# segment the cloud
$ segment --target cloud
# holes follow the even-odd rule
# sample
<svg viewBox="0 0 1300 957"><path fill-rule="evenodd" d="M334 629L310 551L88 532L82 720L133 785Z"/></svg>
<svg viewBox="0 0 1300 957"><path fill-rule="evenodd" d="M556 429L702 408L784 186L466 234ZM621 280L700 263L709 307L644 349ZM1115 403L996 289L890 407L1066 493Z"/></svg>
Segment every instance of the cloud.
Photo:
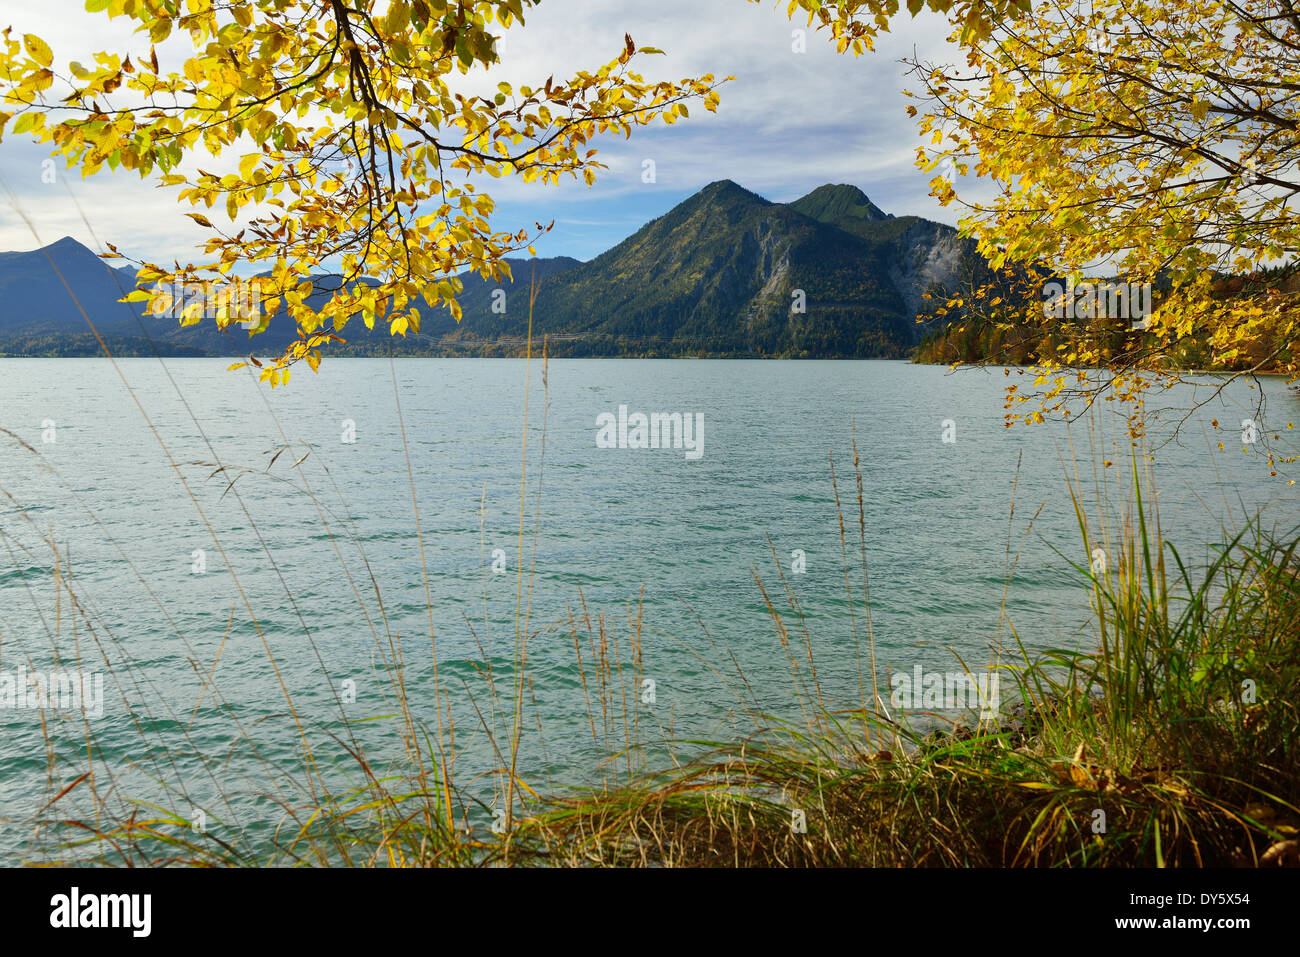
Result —
<svg viewBox="0 0 1300 957"><path fill-rule="evenodd" d="M946 22L931 14L896 19L893 33L880 37L876 52L857 57L836 54L825 36L785 17L785 3L750 3L743 0L663 0L655 4L547 0L527 13L527 25L508 31L501 45L504 64L465 79L464 93L489 92L502 80L540 86L550 74L563 79L579 69L592 70L618 55L626 32L641 46L661 47L667 55L638 57L639 70L649 81L705 74L736 77L722 87L719 113L710 115L699 106L675 125L636 128L630 140L608 139L594 143L607 166L593 188L576 181L550 187L504 179L479 183L498 203L492 225L506 232L555 219L555 227L538 245L539 254L591 258L711 181L728 178L774 201L789 201L826 182L855 183L886 211L955 222L956 207L942 208L928 194L928 176L915 168L916 127L905 113L903 56L951 61ZM74 175L53 187L39 180L45 150L11 135L0 150L0 177L47 243L65 234L94 245L73 196L98 237L140 257L162 260L202 258L193 245L202 237L169 190L159 190L131 175L103 173L84 181ZM57 62L89 58L98 49L147 50L140 37L131 37L129 21L86 13L79 0L51 0L11 13L15 33L33 32L51 42ZM7 204L0 211L0 248L18 249L36 246L30 230ZM806 30L806 53L791 49L794 30ZM642 183L643 161L654 160L655 183ZM179 58L173 42L168 58Z"/></svg>

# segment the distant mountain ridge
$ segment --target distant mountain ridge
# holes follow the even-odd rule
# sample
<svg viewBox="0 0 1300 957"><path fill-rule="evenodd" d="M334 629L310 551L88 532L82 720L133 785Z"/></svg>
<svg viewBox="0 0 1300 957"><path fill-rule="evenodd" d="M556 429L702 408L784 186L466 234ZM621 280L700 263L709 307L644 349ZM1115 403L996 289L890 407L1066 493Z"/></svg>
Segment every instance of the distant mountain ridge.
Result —
<svg viewBox="0 0 1300 957"><path fill-rule="evenodd" d="M727 356L835 358L906 357L918 342L925 291L948 286L973 265L973 244L948 226L917 217L888 215L855 186L828 184L789 204L773 203L730 180L710 184L588 263L567 257L509 260L514 281L488 281L473 273L462 273L462 321L458 326L446 310L423 314L420 333L393 339L382 321L371 332L356 318L340 333L349 343L330 351L343 354L518 355L527 332L529 284L535 279L534 348L547 336L550 355ZM235 355L276 353L297 336L292 321L280 314L254 338L236 325L220 331L211 319L183 328L175 318L146 315L140 305L115 302L134 285L131 267L116 269L67 236L40 250L0 254L0 354L100 354L80 309L84 308L111 349L122 354L150 354L151 339L161 354Z"/></svg>

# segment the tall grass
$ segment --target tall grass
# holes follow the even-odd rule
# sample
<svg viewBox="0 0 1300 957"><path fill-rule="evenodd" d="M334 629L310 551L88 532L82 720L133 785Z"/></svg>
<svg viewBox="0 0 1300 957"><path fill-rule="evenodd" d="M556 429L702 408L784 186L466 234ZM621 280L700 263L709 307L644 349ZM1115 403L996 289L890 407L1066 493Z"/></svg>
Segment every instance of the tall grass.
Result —
<svg viewBox="0 0 1300 957"><path fill-rule="evenodd" d="M599 795L562 798L528 824L549 859L607 865L1132 866L1300 865L1300 564L1295 537L1280 542L1252 521L1219 547L1206 568L1189 568L1173 544L1163 540L1135 459L1129 506L1121 522L1096 539L1075 484L1070 486L1087 558L1075 567L1092 594L1096 647L1031 653L1012 628L1019 655L1000 667L1013 685L1011 708L997 722L972 721L940 734L888 712L876 695L852 715L821 711L802 727L772 722L746 741L719 742L684 768ZM773 622L784 641L785 627L769 602ZM1099 542L1109 562L1103 567L1095 556Z"/></svg>
<svg viewBox="0 0 1300 957"><path fill-rule="evenodd" d="M105 741L93 720L64 715L44 725L45 790L20 825L33 835L27 858L32 864L454 866L506 864L657 865L1087 866L1268 864L1297 861L1300 796L1297 737L1300 732L1300 539L1271 537L1258 521L1246 523L1202 565L1192 565L1162 536L1151 483L1134 458L1121 514L1105 501L1090 515L1076 481L1068 483L1083 547L1075 567L1092 600L1093 645L1033 652L1009 624L1015 652L998 651L989 665L1010 685L1009 706L993 720L900 713L882 692L872 621L863 472L853 444L853 492L841 500L841 476L829 462L839 528L847 613L854 640L859 702L844 708L821 685L808 618L774 551L775 578L754 577L790 676L791 720L743 707L750 734L721 741L677 740L672 725L653 724L635 700L643 668L641 604L619 617L590 607L579 588L564 620L537 627L531 619L546 425L536 463L528 458L526 418L520 488L514 631L506 676L494 666L486 592L482 631L465 621L484 658L474 687L440 674L414 476L406 463L428 606L428 645L412 655L389 616L379 580L346 514L346 502L329 507L299 458L293 467L330 541L372 641L387 703L383 714L352 718L334 691L337 720L311 721L281 679L285 723L296 745L270 753L265 725L244 723L216 685L216 661L199 668L202 696L188 716L151 691L130 715L137 749ZM521 750L533 692L528 643L549 629L570 642L592 746L606 755L584 788L550 788L521 774ZM70 572L69 557L18 502L10 501L32 537L2 536L20 576L50 568L57 612L45 625L53 655L68 666L107 670L124 702L129 688L149 692L150 673L112 636ZM742 669L702 626L705 663L741 703L754 698ZM458 748L469 734L480 738L495 757L495 767L464 782L456 771ZM194 717L205 702L229 724L227 750L215 756L195 732ZM328 673L309 622L281 574L279 579L323 674ZM232 479L230 487L278 576L273 554ZM414 691L407 674L424 662L432 668L431 691ZM228 768L236 755L258 773L234 788ZM452 699L469 702L475 727L458 726ZM278 675L281 657L258 627L268 667ZM252 622L258 619L233 567L227 563ZM530 490L533 553L524 573ZM176 637L196 663L203 660L179 627ZM211 477L230 479L214 448ZM151 586L119 546L123 567ZM15 446L40 460L39 451L7 432ZM114 547L109 529L82 503Z"/></svg>

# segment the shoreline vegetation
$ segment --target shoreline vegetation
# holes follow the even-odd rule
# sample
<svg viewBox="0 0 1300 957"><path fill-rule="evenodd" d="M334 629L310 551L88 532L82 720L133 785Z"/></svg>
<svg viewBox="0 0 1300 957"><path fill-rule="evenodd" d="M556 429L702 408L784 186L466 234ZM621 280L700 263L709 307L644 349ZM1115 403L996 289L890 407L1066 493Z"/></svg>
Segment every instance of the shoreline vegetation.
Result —
<svg viewBox="0 0 1300 957"><path fill-rule="evenodd" d="M689 345L636 345L609 336L591 340L561 337L547 339L548 358L739 359L792 359L828 361L869 360L911 361L907 351L884 350L877 354L814 355L793 353L766 353L736 348L699 348ZM523 359L528 358L528 340L512 337L491 340L455 337L426 341L414 335L407 339L396 339L381 344L365 343L353 348L348 345L331 347L331 358L500 358ZM106 358L104 351L94 335L0 340L0 358ZM103 337L113 358L191 357L221 359L247 359L248 352L207 350L202 348L141 337Z"/></svg>
<svg viewBox="0 0 1300 957"><path fill-rule="evenodd" d="M163 345L141 340L133 343L125 343L121 351L114 349L111 356L106 356L96 343L95 350L68 352L53 351L9 353L0 348L0 359L99 358L202 358L220 360L247 358L232 354L214 354L181 346L155 351L153 347ZM565 355L550 352L547 359L597 359L730 360L813 361L839 362L872 361L906 362L910 364L948 366L952 363L937 361L922 361L914 356L844 357L823 357L735 355L648 355L628 354L606 355ZM336 358L402 359L407 358L495 358L524 360L528 358L526 346L517 352L420 352L385 354L336 354ZM1180 375L1229 377L1233 372L1222 368L1189 366L1176 369ZM1291 378L1290 372L1266 370L1250 370L1251 378ZM1034 363L1005 363L1000 359L988 368L1035 369ZM957 363L955 368L971 370L984 367L983 362L966 363ZM1077 367L1084 372L1108 372L1104 367ZM1293 389L1300 390L1299 383Z"/></svg>
<svg viewBox="0 0 1300 957"><path fill-rule="evenodd" d="M1155 282L1154 298L1148 283L1142 308L1131 316L1137 286L1107 281L1067 285L1043 269L1021 268L983 275L951 296L944 289L932 289L925 295L930 304L922 337L910 357L919 364L1031 367L1053 363L1063 349L1078 353L1081 342L1096 350L1093 356L1108 366L1153 365L1165 373L1266 374L1293 376L1295 342L1285 320L1291 308L1278 302L1300 292L1300 263L1288 263L1242 275L1211 273L1206 308L1248 303L1277 311L1278 315L1231 354L1213 349L1209 332L1184 330L1163 348L1159 335L1146 327L1172 293L1168 281ZM1127 300L1098 290L1122 289ZM1057 299L1049 299L1047 289L1064 290Z"/></svg>
<svg viewBox="0 0 1300 957"><path fill-rule="evenodd" d="M483 670L490 706L480 718L498 756L494 799L461 788L448 755L456 730L443 725L444 696L461 692L435 686L437 722L429 726L429 700L412 701L402 676L410 666L399 644L375 638L395 708L390 716L402 755L371 758L353 735L356 720L340 713L338 730L306 727L288 700L303 750L295 767L264 763L265 793L280 821L246 831L232 793L206 808L207 830L194 827L189 794L169 774L168 762L199 753L182 732L135 720L146 764L162 795L120 795L89 723L72 735L86 740L72 753L47 736L49 794L33 799L31 864L90 863L111 866L994 866L1271 866L1300 865L1300 529L1277 534L1254 519L1228 534L1203 568L1187 564L1173 542L1162 539L1149 475L1135 454L1129 478L1098 489L1097 516L1088 516L1076 481L1068 484L1079 527L1079 583L1091 596L1092 618L1083 647L1042 649L1042 634L1027 639L1003 610L987 665L957 660L966 676L997 674L1003 689L998 713L899 712L875 666L863 480L855 446L848 483L832 469L848 609L857 650L861 702L847 709L827 703L799 600L774 553L775 580L753 573L773 627L772 650L786 656L797 722L749 709L741 716L754 730L733 740L670 742L691 753L651 767L648 719L629 693L640 681L640 604L621 635L610 617L579 605L568 621L593 739L609 754L587 786L539 794L517 771L529 714L528 640L537 633L517 624L512 668ZM86 614L56 561L56 583L78 615ZM257 752L256 732L242 728L232 747ZM723 675L729 687L747 687L740 672Z"/></svg>
<svg viewBox="0 0 1300 957"><path fill-rule="evenodd" d="M1117 570L1076 565L1092 596L1098 644L1092 651L1053 650L1031 656L1012 627L1013 648L994 665L1012 687L1013 705L991 721L972 715L929 733L890 717L880 699L858 712L821 713L806 729L772 724L748 741L723 743L682 769L622 790L568 799L538 815L525 833L542 844L543 858L573 864L771 866L1192 866L1199 867L1300 866L1296 683L1300 673L1300 540L1280 541L1251 521L1201 570L1186 566L1173 544L1162 541L1135 482L1134 505L1110 542L1078 512L1085 546L1104 539L1120 560ZM791 827L792 810L801 810L806 833Z"/></svg>

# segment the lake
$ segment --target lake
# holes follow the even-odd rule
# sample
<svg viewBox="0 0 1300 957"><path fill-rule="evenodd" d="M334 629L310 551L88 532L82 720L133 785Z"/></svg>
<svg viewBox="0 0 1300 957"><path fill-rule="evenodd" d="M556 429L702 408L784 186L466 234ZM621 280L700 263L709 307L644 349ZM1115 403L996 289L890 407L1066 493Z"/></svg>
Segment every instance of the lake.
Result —
<svg viewBox="0 0 1300 957"><path fill-rule="evenodd" d="M487 729L507 738L517 629L528 637L520 775L539 791L593 780L612 747L640 741L650 765L669 760L660 738L725 738L755 727L747 713L798 718L791 681L811 682L810 648L826 707L852 707L869 681L861 601L849 604L829 455L833 454L848 538L848 581L860 597L853 436L861 459L871 610L878 673L984 665L994 645L1015 646L1001 613L1029 649L1087 644L1088 594L1071 562L1088 563L1065 482L1075 478L1093 514L1099 501L1121 514L1130 449L1122 417L1106 402L1074 424L1003 427L1004 374L878 361L560 360L526 367L521 359L331 359L273 391L219 359L0 359L0 528L0 672L40 671L77 661L104 680L102 717L0 706L0 854L40 857L43 837L18 826L85 768L86 726L92 728L100 798L202 808L227 838L251 847L280 819L274 796L296 793L297 721L309 728L319 758L350 764L326 734L353 720L393 713L384 660L400 643L413 710L436 728L430 623L460 789L489 805L499 785ZM1297 489L1240 449L1241 419L1275 430L1300 417L1300 401L1276 379L1257 385L1181 387L1152 401L1170 413L1148 431L1162 525L1185 559L1198 562L1246 514L1286 531L1300 523ZM355 724L356 736L379 763L400 753L401 729L388 720ZM601 696L635 718L634 738L599 705ZM638 449L640 413L668 447ZM772 622L756 572L788 632L788 648ZM48 782L42 716L60 769ZM526 399L528 482L519 516ZM598 670L603 617L608 671Z"/></svg>

